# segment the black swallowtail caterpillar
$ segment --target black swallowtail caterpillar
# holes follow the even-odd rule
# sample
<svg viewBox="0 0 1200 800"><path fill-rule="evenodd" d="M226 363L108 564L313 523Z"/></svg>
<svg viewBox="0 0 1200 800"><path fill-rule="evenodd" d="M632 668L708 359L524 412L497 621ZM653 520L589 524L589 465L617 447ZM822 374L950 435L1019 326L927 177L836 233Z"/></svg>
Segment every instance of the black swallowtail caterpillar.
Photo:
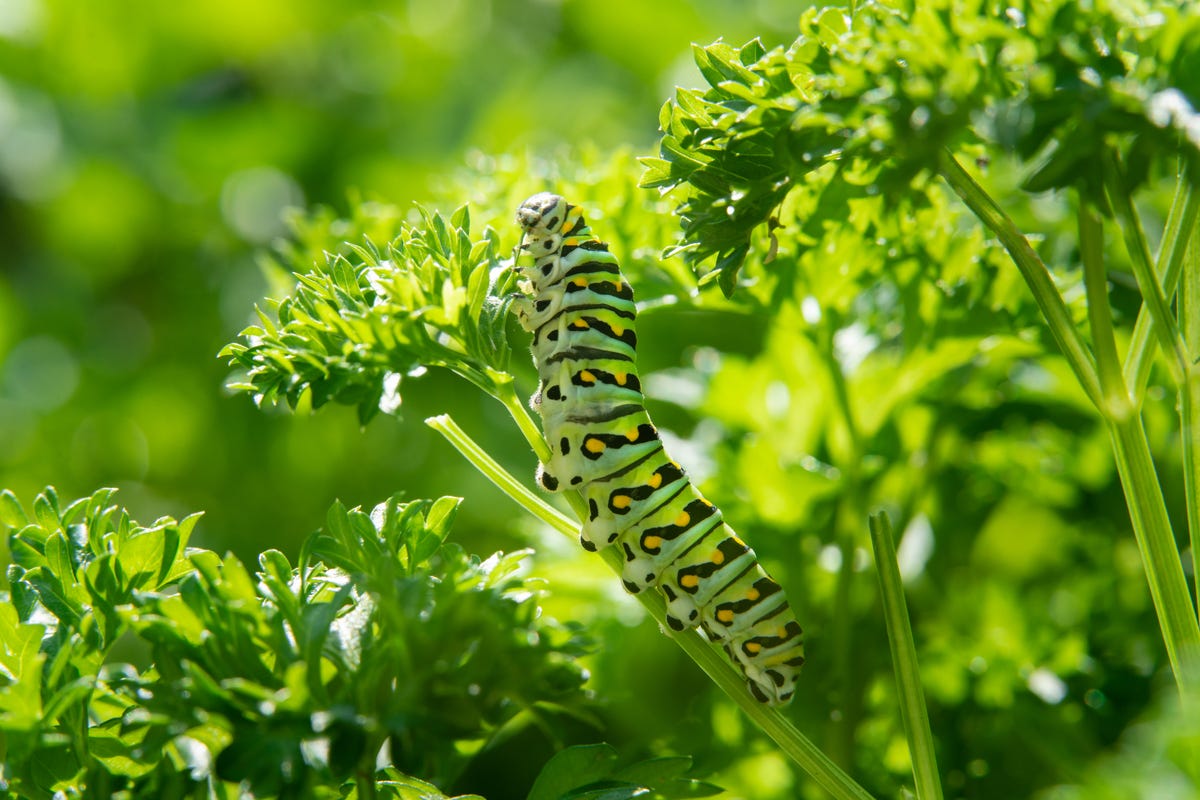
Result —
<svg viewBox="0 0 1200 800"><path fill-rule="evenodd" d="M592 236L580 208L551 193L540 193L521 204L516 217L524 232L521 248L532 256L532 265L522 267L521 294L513 305L523 327L533 333L532 350L541 383L530 404L540 414L553 457L538 469L538 482L546 491L580 490L590 511L581 531L581 545L590 552L616 544L624 554L623 584L633 594L657 585L667 600L667 623L676 631L698 626L723 648L745 676L750 692L761 702L782 706L791 700L803 658L802 630L780 587L760 566L754 553L723 521L721 512L698 492L679 465L669 457L646 411L635 361L636 337L634 296L608 246Z"/></svg>

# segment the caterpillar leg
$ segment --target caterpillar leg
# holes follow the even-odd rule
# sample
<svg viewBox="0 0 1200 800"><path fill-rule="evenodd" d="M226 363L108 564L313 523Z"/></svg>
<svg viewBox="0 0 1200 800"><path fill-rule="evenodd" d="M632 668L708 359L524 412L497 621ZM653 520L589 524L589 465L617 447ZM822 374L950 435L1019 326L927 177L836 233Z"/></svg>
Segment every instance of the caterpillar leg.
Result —
<svg viewBox="0 0 1200 800"><path fill-rule="evenodd" d="M559 480L547 469L546 465L539 463L536 475L536 483L543 489L548 492L558 492L564 490Z"/></svg>
<svg viewBox="0 0 1200 800"><path fill-rule="evenodd" d="M689 484L686 476L679 465L669 459L664 452L659 452L630 472L612 480L594 482L585 487L584 494L589 510L589 519L585 522L581 535L581 543L585 550L596 551L616 543L619 537L632 528L647 528L667 523L670 517L655 518L662 515L663 510L685 491Z"/></svg>
<svg viewBox="0 0 1200 800"><path fill-rule="evenodd" d="M518 292L510 295L511 301L510 309L517 317L523 329L530 331L534 330L531 320L534 313L534 298L524 292Z"/></svg>
<svg viewBox="0 0 1200 800"><path fill-rule="evenodd" d="M623 572L623 579L627 589L636 591L659 582L669 576L676 560L691 549L704 549L703 541L723 524L720 512L689 483L685 483L683 490L670 502L651 514L636 527L629 530L619 540L626 561Z"/></svg>
<svg viewBox="0 0 1200 800"><path fill-rule="evenodd" d="M782 613L772 619L759 621L751 635L725 643L725 650L746 677L751 692L759 701L774 705L784 705L792 699L799 672L805 661L801 628L789 609L785 606Z"/></svg>

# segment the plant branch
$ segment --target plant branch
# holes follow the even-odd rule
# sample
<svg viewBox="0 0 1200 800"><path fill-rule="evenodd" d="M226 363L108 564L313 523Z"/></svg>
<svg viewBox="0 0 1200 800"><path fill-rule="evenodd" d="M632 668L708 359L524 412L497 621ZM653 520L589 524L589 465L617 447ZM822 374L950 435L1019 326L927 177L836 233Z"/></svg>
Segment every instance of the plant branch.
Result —
<svg viewBox="0 0 1200 800"><path fill-rule="evenodd" d="M834 758L846 764L852 756L854 733L862 707L860 694L855 694L853 685L854 631L851 591L854 579L855 538L853 532L861 519L861 510L864 506L862 480L860 471L864 450L861 434L853 413L845 374L834 350L834 331L837 324L829 316L820 336L819 348L832 386L837 412L842 418L850 448L845 457L837 460L844 477L845 491L840 505L843 510L836 527L836 541L841 557L834 594L834 617L846 623L837 627L832 638L832 661L838 680L838 700L844 712L833 731L829 745Z"/></svg>
<svg viewBox="0 0 1200 800"><path fill-rule="evenodd" d="M1190 545L1192 556L1197 608L1200 609L1200 418L1200 366L1193 362L1188 367L1188 379L1180 394L1181 428L1183 471ZM1193 235L1188 246L1180 249L1185 252L1184 280L1180 289L1178 306L1181 331L1190 352L1200 352L1200 242ZM1189 225L1196 226L1193 218Z"/></svg>
<svg viewBox="0 0 1200 800"><path fill-rule="evenodd" d="M1186 381L1180 389L1179 399L1181 423L1181 453L1183 464L1183 478L1185 491L1187 520L1196 596L1196 606L1200 610L1200 418L1200 365L1190 364ZM1192 258L1191 269L1200 269L1200 263ZM1190 302L1197 302L1195 297Z"/></svg>
<svg viewBox="0 0 1200 800"><path fill-rule="evenodd" d="M900 703L900 711L912 760L916 793L918 800L941 800L943 795L938 772L927 706L921 684L915 644L904 594L890 522L886 512L869 516L869 525Z"/></svg>
<svg viewBox="0 0 1200 800"><path fill-rule="evenodd" d="M578 524L548 504L498 464L472 439L460 428L450 415L444 414L425 419L425 423L445 437L470 463L503 492L529 513L540 519L552 528L571 536L578 533Z"/></svg>
<svg viewBox="0 0 1200 800"><path fill-rule="evenodd" d="M1115 340L1108 296L1108 281L1103 256L1103 229L1100 219L1084 198L1080 197L1077 211L1079 232L1080 252L1083 265L1089 323L1104 400L1101 410L1109 419L1127 420L1134 412L1123 378Z"/></svg>
<svg viewBox="0 0 1200 800"><path fill-rule="evenodd" d="M1185 705L1192 707L1200 698L1200 630L1182 570L1182 566L1141 421L1137 415L1115 420L1106 415L1121 481L1167 652ZM966 172L948 151L941 154L938 171L985 225L994 231L1021 271L1063 352L1089 398L1102 413L1107 406L1096 368L1076 330L1043 262L1004 212ZM1157 290L1157 282L1151 279L1142 292ZM1137 269L1144 270L1149 266L1148 256ZM1131 251L1142 249L1137 241Z"/></svg>
<svg viewBox="0 0 1200 800"><path fill-rule="evenodd" d="M1140 417L1135 416L1123 421L1109 421L1109 427L1119 472L1136 538L1168 655L1185 708L1195 708L1200 701L1200 629L1187 587L1180 558Z"/></svg>
<svg viewBox="0 0 1200 800"><path fill-rule="evenodd" d="M528 412L524 404L516 393L515 383L511 379L506 382L497 384L496 398L501 402L517 424L519 429L539 460L544 463L550 460L551 452L542 435L539 427Z"/></svg>
<svg viewBox="0 0 1200 800"><path fill-rule="evenodd" d="M837 800L871 800L871 796L791 724L779 710L755 701L746 689L745 680L722 652L693 629L670 636L710 678L738 704L751 720L773 739L786 754ZM461 430L448 414L427 418L426 423L439 432L482 473L519 504L558 531L573 538L577 533L580 525L550 507L507 472ZM666 629L666 604L658 591L647 591L634 595L660 626ZM619 576L622 568L622 558L616 547L610 547L599 552L604 561ZM564 492L565 495L580 499L577 492Z"/></svg>
<svg viewBox="0 0 1200 800"><path fill-rule="evenodd" d="M1104 397L1092 358L1076 329L1063 300L1056 288L1045 265L1015 224L977 182L966 172L949 151L942 151L939 156L939 174L972 211L997 237L1017 266L1040 308L1052 334L1085 393L1098 409L1103 408Z"/></svg>
<svg viewBox="0 0 1200 800"><path fill-rule="evenodd" d="M1106 148L1103 160L1103 170L1108 198L1122 222L1121 228L1145 308L1149 313L1152 325L1167 358L1168 367L1177 386L1183 386L1189 361L1184 342L1175 324L1165 297L1156 277L1144 231L1139 216L1134 208L1124 180L1123 169L1117 153L1110 148Z"/></svg>
<svg viewBox="0 0 1200 800"><path fill-rule="evenodd" d="M1200 193L1193 190L1185 173L1181 170L1172 206L1165 225L1155 271L1160 278L1167 298L1173 296L1179 283L1189 242L1200 218ZM1153 360L1155 340L1151 335L1151 316L1147 306L1140 308L1125 360L1125 380L1135 399L1138 407L1148 379ZM1200 342L1184 337L1190 352L1198 352Z"/></svg>
<svg viewBox="0 0 1200 800"><path fill-rule="evenodd" d="M516 392L514 383L510 380L499 385L499 391L496 396L504 406L516 423L542 465L551 460L551 452L542 435L539 427L534 421ZM579 520L585 519L587 515L587 507L578 491L567 491L562 494ZM577 535L580 527L575 523L572 533Z"/></svg>

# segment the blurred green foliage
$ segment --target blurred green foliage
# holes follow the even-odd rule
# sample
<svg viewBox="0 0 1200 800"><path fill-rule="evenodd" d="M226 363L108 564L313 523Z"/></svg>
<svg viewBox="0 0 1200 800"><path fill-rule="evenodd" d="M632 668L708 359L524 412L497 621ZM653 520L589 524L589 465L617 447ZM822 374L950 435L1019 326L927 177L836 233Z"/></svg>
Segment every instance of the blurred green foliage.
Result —
<svg viewBox="0 0 1200 800"><path fill-rule="evenodd" d="M204 11L21 2L1 20L0 227L7 245L0 277L0 476L23 497L51 481L80 493L115 484L142 514L207 509L192 538L250 560L269 547L291 554L337 496L351 506L389 495L467 497L454 538L471 551L536 546L535 573L551 579L542 603L550 617L581 622L599 646L586 660L597 705L554 743L613 741L637 758L687 752L736 797L819 796L642 616L598 563L535 527L418 422L449 411L515 474L531 474L534 460L502 409L474 390L506 366L529 392L533 373L521 352L506 360L499 266L516 240L511 212L525 196L550 187L577 203L620 258L642 304L639 361L652 410L673 451L782 581L805 627L809 661L791 718L876 795L894 796L910 778L876 587L867 559L866 509L885 505L903 531L900 558L948 797L1092 796L1100 785L1186 786L1195 722L1170 711L1167 663L1104 426L1047 334L1039 309L1009 260L933 174L944 144L976 157L991 194L1034 240L1077 324L1086 318L1074 219L1101 149L1121 148L1151 240L1160 233L1194 104L1196 12L1142 3L938 3L909 16L899 3L863 4L853 31L837 9L804 16L801 43L789 51L797 10L770 3L410 3L352 11L313 4L206 5ZM287 681L312 667L254 616L280 613L292 559L268 553L258 588L235 556L207 554L187 582L242 621L194 624L259 632L248 652L281 647L296 664L255 684L311 692ZM295 758L300 721L254 707L239 681L258 668L224 664L188 639L188 625L146 620L143 635L180 655L176 681L220 673L208 699L253 733L273 728ZM523 791L548 757L521 738L457 764L464 733L451 730L400 766L448 791L447 775L502 798L495 769L520 770ZM1167 375L1157 369L1142 412L1172 517L1183 531L1178 421ZM1141 301L1118 235L1108 233L1109 295L1122 348ZM213 355L247 323L257 326L226 350L244 390L315 415L264 415L218 391L228 373ZM545 766L598 762L598 782L622 779L604 749L575 750ZM63 560L13 576L55 599ZM642 181L676 191L666 198L636 186L657 118L665 136ZM366 531L367 516L334 509L325 532ZM355 549L326 537L305 551L336 565ZM402 318L406 302L431 308L440 338ZM47 686L6 685L29 719ZM357 754L371 728L332 714ZM743 42L695 50L699 71L686 68L689 40ZM159 619L188 605L184 592L157 600ZM333 581L309 613L337 614ZM412 629L389 647L416 640L427 653L441 644ZM41 556L80 546L64 529ZM68 594L51 612L83 624ZM61 706L80 700L63 672ZM9 619L15 643L34 636ZM678 763L648 775L676 779Z"/></svg>
<svg viewBox="0 0 1200 800"><path fill-rule="evenodd" d="M653 146L655 110L674 82L697 80L687 52L689 43L725 36L786 42L794 32L795 10L779 1L672 0L658 4L523 0L390 0L332 5L314 0L168 5L142 0L79 4L70 0L5 0L0 10L0 484L28 497L50 482L72 495L116 485L130 504L151 515L202 507L208 513L197 534L205 543L251 559L262 549L301 541L333 497L368 504L402 486L414 496L483 491L463 512L468 519L495 519L486 506L503 501L464 464L435 447L431 434L375 423L363 435L352 415L325 415L300 421L264 417L221 392L228 372L214 354L249 321L253 304L274 289L265 284L254 253L287 232L281 211L316 203L349 210L348 196L385 200L407 215L413 200L428 201L476 153L517 152L588 139L604 148ZM415 417L444 410L487 420L474 397L456 398L452 382L433 377L409 393Z"/></svg>

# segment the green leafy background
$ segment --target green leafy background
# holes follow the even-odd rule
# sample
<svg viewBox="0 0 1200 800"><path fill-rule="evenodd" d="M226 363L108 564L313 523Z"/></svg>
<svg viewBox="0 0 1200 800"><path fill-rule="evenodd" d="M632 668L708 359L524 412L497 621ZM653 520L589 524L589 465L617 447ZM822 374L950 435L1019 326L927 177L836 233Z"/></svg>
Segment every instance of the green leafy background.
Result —
<svg viewBox="0 0 1200 800"><path fill-rule="evenodd" d="M471 494L464 516L492 519L496 495L422 429L381 420L361 432L351 413L302 418L265 417L221 390L229 374L215 354L252 318L251 310L264 294L282 293L265 282L255 254L285 232L284 208L329 205L344 217L356 198L384 201L406 216L413 201L441 200L449 210L467 199L447 190L455 174L488 157L537 149L552 164L556 147L587 140L606 151L625 146L649 154L655 142L657 110L674 84L698 82L688 43L760 35L783 44L794 32L795 14L782 3L669 2L665 3L410 2L331 4L313 1L167 5L133 0L101 4L19 0L0 19L0 340L0 482L27 498L50 482L70 497L110 485L145 516L205 508L202 540L245 556L298 539L315 527L330 499L370 504L401 486L416 496ZM407 394L409 420L447 409L489 425L477 399L433 374Z"/></svg>
<svg viewBox="0 0 1200 800"><path fill-rule="evenodd" d="M1087 167L1088 124L1122 131L1152 237L1170 200L1170 172L1151 158L1170 138L1148 122L1141 88L1169 85L1195 57L1168 36L1132 43L1158 56L1126 80L1101 45L1134 29L1063 3L1012 10L978 2L907 18L875 8L870 39L844 39L840 13L807 14L801 24L813 47L789 62L775 47L795 38L797 10L784 3L324 3L91 4L21 0L0 16L0 481L36 513L31 546L6 554L15 605L44 606L81 637L81 676L109 651L145 667L152 649L255 684L239 697L218 681L202 706L154 709L167 720L205 709L252 727L219 734L262 738L271 758L300 758L286 710L266 721L254 693L300 688L310 662L235 665L189 649L185 607L253 616L229 627L259 632L259 648L283 647L269 629L303 546L333 567L355 550L353 537L322 551L319 543L348 530L369 542L366 510L385 497L465 497L451 539L469 553L535 547L532 574L549 582L540 602L547 618L582 624L596 647L586 661L594 707L573 696L562 705L578 724L546 726L525 760L506 751L467 766L453 713L427 748L397 765L443 789L550 798L569 790L564 774L623 775L608 749L567 750L533 783L554 745L610 740L626 760L688 754L735 797L818 795L626 598L599 562L532 523L419 421L448 411L514 474L531 475L534 459L504 411L470 386L477 374L434 369L386 388L382 373L439 361L438 342L400 342L373 324L367 273L382 255L419 258L443 244L420 234L440 225L457 264L499 261L516 242L510 215L523 196L551 186L581 203L622 260L643 301L639 361L656 421L670 434L672 449L784 584L805 627L810 659L791 718L872 792L891 797L910 779L875 582L866 552L866 509L883 504L904 529L901 554L946 793L952 797L1075 796L1098 759L1110 785L1153 762L1172 781L1171 724L1129 735L1171 698L1165 658L1104 429L1041 326L1037 308L1013 268L928 173L945 143L986 154L988 188L1039 244L1077 321L1084 317L1069 193L1024 194L1076 184ZM200 571L122 622L138 636L112 643L117 618L86 623L62 579L75 546L66 512L29 500L47 483L71 498L111 485L139 518L206 512L162 528L190 533ZM1144 414L1173 515L1183 519L1172 396L1155 374ZM1115 237L1111 297L1123 338L1140 302ZM157 591L180 578L168 568L133 588L122 571L88 591ZM799 68L820 76L827 102L800 107L792 87ZM418 284L389 293L436 291L449 329L466 307L447 285ZM1071 103L1048 91L1085 66L1109 83L1079 85ZM502 316L465 349L502 359ZM627 767L670 783L687 771L674 761ZM532 370L520 348L506 357L524 392L532 389ZM234 383L265 394L267 415L229 389L231 359ZM363 325L339 328L318 307L359 312ZM454 576L479 565L455 550L438 569ZM3 617L14 642L33 642L28 620ZM666 200L636 184L665 187L689 180L691 191ZM163 681L205 682L159 661ZM27 647L5 655L24 671L38 668ZM570 681L543 676L531 684L571 693ZM570 678L581 643L561 643ZM971 48L947 45L952 17ZM133 556L94 554L89 570ZM15 723L36 715L31 689ZM991 46L1003 70L977 66ZM1052 135L1069 143L1047 153L1038 144ZM103 514L107 496L74 513ZM445 213L421 216L414 199ZM1052 74L1023 75L1035 60ZM321 767L344 777L336 756Z"/></svg>

